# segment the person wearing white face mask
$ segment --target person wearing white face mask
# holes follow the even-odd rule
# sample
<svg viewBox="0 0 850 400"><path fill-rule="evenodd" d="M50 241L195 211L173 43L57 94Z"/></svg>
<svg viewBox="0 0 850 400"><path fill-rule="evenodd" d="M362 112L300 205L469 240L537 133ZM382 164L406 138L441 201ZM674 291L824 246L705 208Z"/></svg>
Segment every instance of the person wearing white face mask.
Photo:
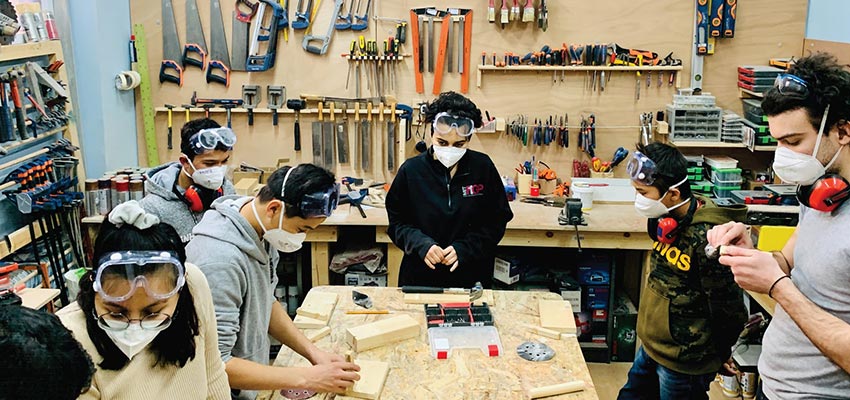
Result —
<svg viewBox="0 0 850 400"><path fill-rule="evenodd" d="M230 390L218 347L215 315L210 290L205 277L196 266L185 262L185 252L174 227L161 223L159 218L144 211L135 200L116 206L99 230L92 258L98 262L81 280L77 301L57 312L63 324L68 327L89 354L97 368L91 380L91 388L78 397L83 400L124 398L131 399L230 399Z"/></svg>
<svg viewBox="0 0 850 400"><path fill-rule="evenodd" d="M488 155L469 149L469 143L476 127L481 127L481 112L470 100L454 92L442 94L427 106L425 122L431 124L432 146L429 150L404 162L393 181L386 200L389 225L387 232L394 244L404 251L398 284L443 287L472 287L477 281L490 288L496 247L504 235L507 223L513 218L500 175Z"/></svg>
<svg viewBox="0 0 850 400"><path fill-rule="evenodd" d="M718 207L710 199L692 194L687 179L687 160L676 148L662 143L639 145L626 167L636 192L635 211L648 219L647 232L653 241L649 275L646 286L642 291L638 313L637 333L642 342L629 373L627 382L618 395L621 400L650 398L666 400L687 399L708 399L709 385L730 355L732 348L747 319L742 292L737 286L730 271L715 260L709 260L704 250L707 243L706 232L715 225L746 218L746 206Z"/></svg>
<svg viewBox="0 0 850 400"><path fill-rule="evenodd" d="M756 398L785 399L850 399L850 305L850 263L847 256L850 251L850 210L846 201L850 194L850 152L846 148L850 140L850 72L832 56L821 53L800 59L775 81L773 88L765 94L762 108L767 116L771 134L778 142L773 168L780 180L798 185L797 198L801 204L799 221L796 229L782 250L769 253L755 250L746 225L732 223L719 226L708 233L708 240L714 246L722 246L720 262L730 267L739 285L748 290L767 294L777 302L771 322L764 336L758 368L763 382Z"/></svg>
<svg viewBox="0 0 850 400"><path fill-rule="evenodd" d="M345 362L342 356L320 350L297 329L285 310L273 295L279 279L276 273L280 252L292 253L300 249L307 233L322 223L335 210L339 196L339 186L330 172L310 164L302 164L295 167L283 167L271 174L267 183L255 197L226 196L216 200L193 231L194 239L186 246L187 258L204 272L215 295L214 302L218 326L219 347L235 399L255 399L258 390L302 389L308 391L342 393L359 378L357 365ZM310 361L314 366L307 368L269 367L270 335Z"/></svg>
<svg viewBox="0 0 850 400"><path fill-rule="evenodd" d="M235 188L227 177L227 166L236 141L236 135L231 129L220 126L215 120L205 118L188 121L181 130L180 156L178 161L168 163L154 168L146 173L145 197L139 202L145 210L159 217L177 230L183 243L187 243L191 238L191 230L200 220L202 215L218 197L235 194Z"/></svg>

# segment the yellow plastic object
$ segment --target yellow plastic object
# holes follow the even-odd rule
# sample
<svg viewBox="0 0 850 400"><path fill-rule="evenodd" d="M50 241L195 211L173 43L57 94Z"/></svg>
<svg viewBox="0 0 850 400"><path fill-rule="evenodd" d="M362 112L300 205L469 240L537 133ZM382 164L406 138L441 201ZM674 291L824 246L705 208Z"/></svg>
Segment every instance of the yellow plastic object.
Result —
<svg viewBox="0 0 850 400"><path fill-rule="evenodd" d="M762 226L759 231L757 247L759 250L766 251L777 251L782 249L797 227L779 226Z"/></svg>

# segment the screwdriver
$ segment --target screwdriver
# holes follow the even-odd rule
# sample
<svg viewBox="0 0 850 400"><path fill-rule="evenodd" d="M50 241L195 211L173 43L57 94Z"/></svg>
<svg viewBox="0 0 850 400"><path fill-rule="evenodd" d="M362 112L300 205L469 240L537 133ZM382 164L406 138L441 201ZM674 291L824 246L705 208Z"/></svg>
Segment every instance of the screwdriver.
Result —
<svg viewBox="0 0 850 400"><path fill-rule="evenodd" d="M351 75L352 67L352 62L351 62L355 57L355 53L357 45L357 41L356 40L352 40L350 44L349 55L348 54L349 63L346 83L345 88L348 89Z"/></svg>
<svg viewBox="0 0 850 400"><path fill-rule="evenodd" d="M406 43L407 23L405 22L401 22L403 23L397 24L397 29L396 34L397 42L402 44Z"/></svg>

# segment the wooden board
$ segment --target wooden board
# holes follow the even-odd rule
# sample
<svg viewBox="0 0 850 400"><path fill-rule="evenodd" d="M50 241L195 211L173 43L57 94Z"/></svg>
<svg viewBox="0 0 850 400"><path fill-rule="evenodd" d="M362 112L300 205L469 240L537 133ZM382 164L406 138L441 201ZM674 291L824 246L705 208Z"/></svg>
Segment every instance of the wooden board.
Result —
<svg viewBox="0 0 850 400"><path fill-rule="evenodd" d="M533 119L569 113L571 146L565 150L556 146L520 146L514 138L503 134L479 133L472 137L471 148L488 153L501 173L509 176L518 162L536 156L554 168L562 178L570 176L573 159L590 160L577 148L580 115L594 113L597 118L597 154L608 160L619 145L632 149L637 138L639 113L663 109L676 89L665 85L641 88L641 100L634 101L635 73L613 72L604 92L595 94L583 89L586 72L566 72L564 82L552 83L552 73L525 72L508 74L495 71L485 73L481 89L471 85L469 97L492 116L507 117L522 113ZM420 7L470 7L474 12L471 52L471 74L476 74L481 53L502 55L506 50L523 55L546 44L615 42L622 46L655 51L664 55L672 51L674 57L683 59L682 83L689 85L695 1L611 0L586 1L563 0L547 2L550 21L547 32L536 29L535 24L511 23L504 29L486 22L487 3L413 0L373 1L371 14L408 20L409 9ZM202 97L241 98L242 84L286 85L288 99L304 92L332 96L354 96L354 76L345 90L348 62L338 55L348 52L349 43L360 33L337 30L326 56L309 55L301 47L302 31L289 31L289 41L280 40L275 69L260 73L232 72L230 87L205 83L202 70L187 68L184 87L159 83L153 75L153 106L188 102L194 90ZM766 64L770 57L800 56L808 11L806 0L748 0L739 4L735 38L718 40L716 54L705 58L704 91L714 93L720 106L741 112L736 85L736 66L746 64ZM254 126L247 126L247 115L239 109L233 115L233 127L240 139L232 157L232 166L244 161L259 165L274 165L279 157L289 157L293 163L310 162L312 149L308 133L315 114L302 114L302 152L293 151L293 114L281 110L279 126L272 126L269 113L256 111ZM145 25L151 72L158 71L162 55L160 8L143 1L131 1L131 22ZM412 58L407 58L397 67L398 85L393 93L401 103L411 105L432 100L433 73L424 73L426 94L415 94ZM179 148L169 151L165 145L166 112L156 116L160 160L177 160ZM371 21L365 36L383 41L395 27L395 22ZM184 0L173 1L179 36L185 39ZM457 73L444 74L442 90L460 90L460 78ZM373 178L349 165L341 165L335 175ZM225 29L230 40L232 2L222 2ZM325 26L332 2L322 2L316 26ZM400 144L412 156L417 139L415 125L413 139ZM201 16L209 15L209 2L198 2ZM412 53L412 41L409 37L401 52ZM183 119L175 115L174 131L181 129ZM626 177L624 166L615 169L615 177ZM736 155L753 157L749 151L738 148ZM225 113L213 113L215 119L224 124ZM762 170L770 161L768 154L760 161ZM663 29L650 22L663 19ZM699 154L704 149L689 149L689 153ZM427 127L423 127L424 139L429 141ZM265 95L259 108L266 108ZM372 137L381 137L376 127ZM194 111L192 119L204 115ZM146 162L142 150L139 162ZM382 172L379 177L393 177ZM323 79L306 79L316 75Z"/></svg>
<svg viewBox="0 0 850 400"><path fill-rule="evenodd" d="M293 322L297 328L302 329L319 329L327 326L328 322L327 320L322 320L306 317L302 315L297 315L293 320Z"/></svg>
<svg viewBox="0 0 850 400"><path fill-rule="evenodd" d="M301 306L296 311L297 315L319 320L326 322L329 320L338 300L338 295L335 293L331 293L316 291L310 291L304 300Z"/></svg>
<svg viewBox="0 0 850 400"><path fill-rule="evenodd" d="M307 332L305 332L305 336L312 342L316 342L321 339L330 335L331 329L328 325L320 329Z"/></svg>
<svg viewBox="0 0 850 400"><path fill-rule="evenodd" d="M404 293L404 302L407 304L424 304L447 303L460 303L469 302L469 295L465 294L453 294L415 293ZM491 290L484 290L484 292L480 298L474 301L474 304L481 304L483 303L494 304L494 298Z"/></svg>
<svg viewBox="0 0 850 400"><path fill-rule="evenodd" d="M576 333L576 327L570 303L564 300L544 300L540 299L538 307L541 327L564 333Z"/></svg>
<svg viewBox="0 0 850 400"><path fill-rule="evenodd" d="M245 178L238 180L234 187L236 194L244 196L253 196L255 190L259 187L258 178Z"/></svg>
<svg viewBox="0 0 850 400"><path fill-rule="evenodd" d="M809 55L818 52L827 52L837 57L840 64L846 65L850 65L850 43L837 42L821 40L807 38L804 40L803 55Z"/></svg>
<svg viewBox="0 0 850 400"><path fill-rule="evenodd" d="M397 316L380 320L367 324L347 329L346 341L356 352L360 352L395 342L400 341L419 336L420 330L420 324L407 314Z"/></svg>
<svg viewBox="0 0 850 400"><path fill-rule="evenodd" d="M363 360L355 359L354 363L360 366L360 380L356 382L346 393L347 396L371 400L378 399L388 376L390 367L388 363L380 361Z"/></svg>

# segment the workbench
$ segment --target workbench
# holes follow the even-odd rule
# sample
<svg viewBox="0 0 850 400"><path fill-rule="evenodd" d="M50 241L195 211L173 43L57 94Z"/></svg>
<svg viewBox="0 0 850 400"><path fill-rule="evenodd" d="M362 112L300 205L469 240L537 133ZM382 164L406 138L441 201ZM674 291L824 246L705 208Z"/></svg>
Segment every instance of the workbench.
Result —
<svg viewBox="0 0 850 400"><path fill-rule="evenodd" d="M402 292L395 288L361 287L357 290L370 296L375 304L373 308L390 310L390 315L347 315L346 310L362 309L351 301L351 287L333 286L320 286L311 290L338 293L339 300L329 322L331 334L315 342L319 348L342 355L351 348L346 343L346 329L406 313L420 323L420 335L415 338L393 343L356 354L357 359L383 361L390 364L390 371L380 399L527 399L526 391L532 388L580 380L586 382L585 391L565 395L555 396L546 399L599 399L576 337L567 337L557 340L531 333L527 326L539 326L538 299L561 299L556 293L539 292L493 291L494 304L490 305L503 347L502 355L492 358L477 350L456 351L446 360L433 359L430 352L423 305L404 304ZM516 347L528 340L544 342L556 351L554 359L543 362L526 361L517 355ZM273 364L279 366L310 366L309 362L284 345ZM278 391L264 391L257 400L284 400ZM349 397L320 394L315 399L350 399Z"/></svg>
<svg viewBox="0 0 850 400"><path fill-rule="evenodd" d="M386 209L364 207L367 217L363 219L355 207L342 205L317 229L308 233L306 241L311 243L312 261L312 283L314 287L329 284L328 268L330 260L329 244L337 241L340 228L356 226L374 226L376 243L387 243L388 286L398 286L398 274L404 252L393 244L386 232L389 224ZM578 227L581 248L608 249L622 249L648 251L653 244L646 234L646 220L636 213L632 204L594 204L593 209L584 213L587 225ZM509 203L514 215L499 246L577 248L576 232L573 226L563 226L558 224L558 215L562 208L545 206L515 201Z"/></svg>

